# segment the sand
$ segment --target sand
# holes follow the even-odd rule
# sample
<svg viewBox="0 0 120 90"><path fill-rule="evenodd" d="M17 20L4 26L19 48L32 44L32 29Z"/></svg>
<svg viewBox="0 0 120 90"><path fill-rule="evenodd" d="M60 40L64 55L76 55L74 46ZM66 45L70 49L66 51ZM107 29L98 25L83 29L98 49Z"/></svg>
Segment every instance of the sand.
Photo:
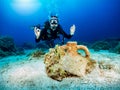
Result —
<svg viewBox="0 0 120 90"><path fill-rule="evenodd" d="M45 56L43 56L39 58L31 58L28 54L33 51L31 51L27 50L25 55L19 56L12 56L1 59L0 60L0 90L107 90L120 90L120 85L119 87L120 81L120 54L110 53L111 52L100 50L102 51L96 52L94 50L90 50L91 56L91 58L96 60L97 62L100 61L104 61L105 63L113 65L113 68L110 70L104 69L106 70L102 70L97 67L89 74L83 77L76 78L78 77L66 78L62 80L64 81L59 82L52 79L48 77L45 70L44 57Z"/></svg>

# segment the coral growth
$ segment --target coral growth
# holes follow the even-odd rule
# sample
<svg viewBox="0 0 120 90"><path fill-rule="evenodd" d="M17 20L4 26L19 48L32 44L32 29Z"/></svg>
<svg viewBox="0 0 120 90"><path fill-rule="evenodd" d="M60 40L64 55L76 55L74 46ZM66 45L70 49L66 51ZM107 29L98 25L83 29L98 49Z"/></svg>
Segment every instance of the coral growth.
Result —
<svg viewBox="0 0 120 90"><path fill-rule="evenodd" d="M98 61L99 68L102 69L110 70L114 68L114 65L110 64L109 62L101 61L99 63Z"/></svg>
<svg viewBox="0 0 120 90"><path fill-rule="evenodd" d="M54 48L50 49L50 50L45 56L45 60L44 62L46 66L46 71L49 77L53 78L53 79L61 81L63 78L68 77L77 76L81 77L91 72L94 68L96 64L96 62L94 60L90 59L90 54L87 48L88 47L86 47L82 45L77 45L77 42L69 42L65 45L61 46L57 46ZM80 54L77 53L77 50L80 49L84 50L86 55L85 57L80 55Z"/></svg>
<svg viewBox="0 0 120 90"><path fill-rule="evenodd" d="M120 41L119 44L114 48L114 52L120 54Z"/></svg>
<svg viewBox="0 0 120 90"><path fill-rule="evenodd" d="M4 51L0 49L0 58L14 54L11 52L11 53L7 51L5 53Z"/></svg>
<svg viewBox="0 0 120 90"><path fill-rule="evenodd" d="M92 48L96 51L103 50L109 50L111 47L109 43L105 41L100 41L93 43L91 47Z"/></svg>
<svg viewBox="0 0 120 90"><path fill-rule="evenodd" d="M17 47L16 51L17 49L16 54L17 55L24 55L25 53L24 48L20 47Z"/></svg>
<svg viewBox="0 0 120 90"><path fill-rule="evenodd" d="M1 35L0 40L0 57L3 57L15 54L16 50L15 43L14 45L14 40L10 37L6 36L2 37Z"/></svg>
<svg viewBox="0 0 120 90"><path fill-rule="evenodd" d="M12 52L16 51L15 44L14 45L14 40L10 37L4 36L6 37L0 37L0 49L3 51L8 51Z"/></svg>
<svg viewBox="0 0 120 90"><path fill-rule="evenodd" d="M38 58L44 55L46 53L40 49L38 50L37 50L30 55L34 58Z"/></svg>
<svg viewBox="0 0 120 90"><path fill-rule="evenodd" d="M14 42L13 38L6 36L1 36L0 39L0 56L1 58L12 55L21 55L25 54L24 49L21 47L16 47L15 43Z"/></svg>
<svg viewBox="0 0 120 90"><path fill-rule="evenodd" d="M104 50L109 50L109 52L119 53L118 54L120 53L120 48L119 50L120 46L119 45L120 45L120 44L119 44L120 40L119 38L109 38L101 41L97 41L92 44L91 44L90 48L94 49L95 51Z"/></svg>

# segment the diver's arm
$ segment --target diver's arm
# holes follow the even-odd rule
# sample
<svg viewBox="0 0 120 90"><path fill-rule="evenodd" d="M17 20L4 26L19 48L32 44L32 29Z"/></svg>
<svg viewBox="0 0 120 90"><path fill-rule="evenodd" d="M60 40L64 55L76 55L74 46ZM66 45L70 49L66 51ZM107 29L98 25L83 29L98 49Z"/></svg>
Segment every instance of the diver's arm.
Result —
<svg viewBox="0 0 120 90"><path fill-rule="evenodd" d="M37 42L39 42L41 40L45 40L46 38L46 32L49 27L49 21L46 21L44 24L44 28L42 28L42 30L38 28L40 31L41 32L37 31L39 32L35 32L36 37L35 40ZM35 30L34 29L34 31L35 31Z"/></svg>

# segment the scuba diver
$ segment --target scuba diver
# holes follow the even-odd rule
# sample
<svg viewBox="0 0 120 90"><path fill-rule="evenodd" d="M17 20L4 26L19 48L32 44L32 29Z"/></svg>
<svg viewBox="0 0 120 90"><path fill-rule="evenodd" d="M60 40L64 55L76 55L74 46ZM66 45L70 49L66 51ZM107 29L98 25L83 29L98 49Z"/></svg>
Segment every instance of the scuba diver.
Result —
<svg viewBox="0 0 120 90"><path fill-rule="evenodd" d="M59 23L58 18L57 16L51 16L49 20L45 22L44 26L45 27L41 30L40 26L36 26L34 27L34 31L36 38L35 36L35 41L38 42L41 40L47 41L46 42L46 44L50 47L54 47L55 46L54 41L55 39L60 38L60 33L63 37L62 43L64 43L64 37L68 39L69 39L74 35L75 29L75 25L71 26L70 30L70 34L69 35L65 33L63 29L62 28Z"/></svg>

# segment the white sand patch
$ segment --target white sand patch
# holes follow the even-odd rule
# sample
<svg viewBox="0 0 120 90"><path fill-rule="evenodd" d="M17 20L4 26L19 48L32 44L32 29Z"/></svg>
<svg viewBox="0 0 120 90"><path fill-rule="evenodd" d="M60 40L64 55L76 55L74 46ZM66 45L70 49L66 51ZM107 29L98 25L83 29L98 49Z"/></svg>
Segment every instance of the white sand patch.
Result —
<svg viewBox="0 0 120 90"><path fill-rule="evenodd" d="M4 80L7 81L7 80L12 83L17 84L18 82L18 85L21 81L25 82L23 81L35 79L42 77L42 79L45 75L46 77L45 68L45 64L44 66L43 61L39 60L31 60L33 61L26 62L22 64L21 63L17 63L17 65L14 65L8 68L9 69L5 71L2 75L4 76Z"/></svg>
<svg viewBox="0 0 120 90"><path fill-rule="evenodd" d="M84 77L85 81L88 81L90 83L94 83L100 85L113 85L119 83L120 83L120 74L119 73L114 71L115 70L102 70L97 67L96 66L96 70L95 68L94 71L86 76Z"/></svg>

